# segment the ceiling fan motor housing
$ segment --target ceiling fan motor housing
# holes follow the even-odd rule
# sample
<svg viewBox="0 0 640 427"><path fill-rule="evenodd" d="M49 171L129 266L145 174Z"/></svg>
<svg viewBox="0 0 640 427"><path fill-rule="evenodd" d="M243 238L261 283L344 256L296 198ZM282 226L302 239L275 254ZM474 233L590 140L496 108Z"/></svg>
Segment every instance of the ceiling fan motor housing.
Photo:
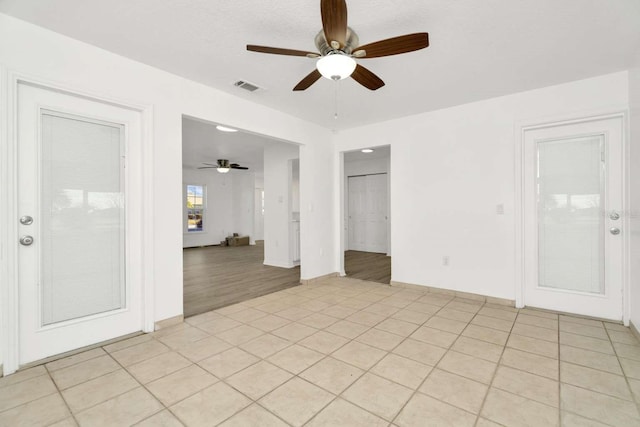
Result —
<svg viewBox="0 0 640 427"><path fill-rule="evenodd" d="M345 46L340 50L344 53L350 55L355 47L359 46L359 38L356 32L349 27L347 27L346 41ZM320 30L315 39L315 44L319 52L324 56L330 53L335 51L335 50L326 39L323 30Z"/></svg>

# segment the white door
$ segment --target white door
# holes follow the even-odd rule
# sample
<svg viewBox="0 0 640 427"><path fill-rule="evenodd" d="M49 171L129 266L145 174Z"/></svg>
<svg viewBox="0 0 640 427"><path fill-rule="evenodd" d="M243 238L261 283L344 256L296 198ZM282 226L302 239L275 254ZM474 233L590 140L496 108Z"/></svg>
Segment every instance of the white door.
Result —
<svg viewBox="0 0 640 427"><path fill-rule="evenodd" d="M542 128L524 131L524 152L525 288L524 305L610 319L621 320L623 312L623 234L625 230L623 195L623 178L622 119L612 118Z"/></svg>
<svg viewBox="0 0 640 427"><path fill-rule="evenodd" d="M348 215L348 225L349 245L349 250L366 251L366 176L355 176L348 178L348 204L349 208Z"/></svg>
<svg viewBox="0 0 640 427"><path fill-rule="evenodd" d="M139 202L131 199L132 189L139 185L139 177L125 167L126 155L138 156L140 148L140 113L111 105L20 83L18 90L18 223L20 238L18 254L19 298L19 364L23 364L137 331L142 329L140 285L140 253L138 244L140 231Z"/></svg>
<svg viewBox="0 0 640 427"><path fill-rule="evenodd" d="M348 178L348 202L349 250L387 253L387 231L388 205L387 174L377 174L375 175L354 176Z"/></svg>
<svg viewBox="0 0 640 427"><path fill-rule="evenodd" d="M367 226L366 230L367 240L367 250L372 252L387 253L387 223L388 209L387 174L367 175Z"/></svg>

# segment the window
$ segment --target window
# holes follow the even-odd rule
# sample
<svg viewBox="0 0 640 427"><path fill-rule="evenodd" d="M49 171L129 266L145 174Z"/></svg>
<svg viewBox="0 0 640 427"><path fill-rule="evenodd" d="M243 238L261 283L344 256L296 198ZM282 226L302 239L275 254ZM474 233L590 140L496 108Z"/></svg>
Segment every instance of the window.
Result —
<svg viewBox="0 0 640 427"><path fill-rule="evenodd" d="M203 222L205 206L205 187L201 185L187 185L186 188L187 201L186 199L187 221L187 232L204 232Z"/></svg>

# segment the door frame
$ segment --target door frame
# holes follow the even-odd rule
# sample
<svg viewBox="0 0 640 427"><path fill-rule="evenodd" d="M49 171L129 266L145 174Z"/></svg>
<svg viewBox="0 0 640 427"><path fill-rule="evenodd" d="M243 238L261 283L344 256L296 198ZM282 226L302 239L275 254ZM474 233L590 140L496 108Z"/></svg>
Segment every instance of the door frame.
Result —
<svg viewBox="0 0 640 427"><path fill-rule="evenodd" d="M335 158L338 169L338 172L334 178L334 184L338 190L334 196L335 204L340 208L336 210L334 218L338 226L336 229L335 237L338 244L338 250L335 258L339 276L346 277L345 264L345 251L348 250L348 221L346 217L348 210L348 180L349 176L345 173L345 164L344 157L345 153L366 148L375 148L379 146L356 146L335 153ZM387 177L387 204L388 208L387 217L387 256L392 256L392 224L393 210L391 177L393 172L392 158L394 149L392 144L388 144L381 147L389 147L388 169L386 173ZM393 266L392 268L392 281L393 279Z"/></svg>
<svg viewBox="0 0 640 427"><path fill-rule="evenodd" d="M551 117L540 120L531 120L517 121L515 125L514 169L515 193L514 207L515 237L514 242L515 266L514 270L515 296L516 308L523 308L526 304L525 298L526 274L524 270L526 247L529 243L525 241L525 212L524 207L526 190L525 185L525 132L566 125L585 123L609 119L620 119L622 126L622 154L623 158L622 185L622 209L621 226L624 231L622 237L623 254L622 259L622 312L624 325L628 327L630 316L630 275L630 239L627 231L629 223L630 178L629 133L628 110L625 106L620 108L594 111L579 114Z"/></svg>
<svg viewBox="0 0 640 427"><path fill-rule="evenodd" d="M136 165L141 171L140 201L142 218L140 247L142 259L140 270L142 332L150 332L154 331L154 237L153 204L154 200L153 161L153 107L86 91L10 70L0 68L0 99L6 99L4 105L0 105L0 128L5 129L0 135L0 307L0 350L2 357L2 374L7 375L19 370L19 332L20 328L19 319L18 247L11 242L18 242L17 170L18 136L17 131L18 115L18 84L28 85L126 109L133 110L140 113L141 125L141 157L140 164Z"/></svg>

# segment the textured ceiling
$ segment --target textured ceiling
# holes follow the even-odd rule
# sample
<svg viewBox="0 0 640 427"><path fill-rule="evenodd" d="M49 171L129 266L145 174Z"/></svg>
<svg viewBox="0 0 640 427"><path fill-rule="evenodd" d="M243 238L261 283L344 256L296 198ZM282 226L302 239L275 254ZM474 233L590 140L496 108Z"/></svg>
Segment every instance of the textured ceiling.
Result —
<svg viewBox="0 0 640 427"><path fill-rule="evenodd" d="M203 162L216 164L218 159L227 159L232 163L236 163L250 168L250 171L261 174L263 170L263 157L264 145L267 141L266 137L257 136L243 132L227 133L217 130L213 124L198 120L183 117L182 135L183 146L183 167L193 169L203 166Z"/></svg>
<svg viewBox="0 0 640 427"><path fill-rule="evenodd" d="M344 161L355 161L368 160L382 158L390 158L390 146L386 145L388 146L371 147L375 151L371 153L364 153L359 150L350 151L344 153Z"/></svg>
<svg viewBox="0 0 640 427"><path fill-rule="evenodd" d="M333 119L336 94L334 82L323 79L304 92L291 92L292 87L315 67L313 59L246 52L246 43L314 51L313 38L321 27L319 0L252 1L248 0L109 0L0 0L0 11L125 56L334 129L340 129L612 72L627 69L640 45L640 0L348 0L350 26L359 34L361 44L418 31L429 31L431 44L428 49L393 57L359 60L386 81L386 86L376 92L370 92L349 79L339 83L338 100L339 120ZM233 82L240 79L250 81L266 89L251 93L233 87Z"/></svg>
<svg viewBox="0 0 640 427"><path fill-rule="evenodd" d="M216 164L218 159L226 159L233 163L237 163L248 168L258 176L262 176L264 168L264 145L283 144L289 144L266 137L240 131L233 133L222 132L216 129L215 124L191 118L185 117L182 124L183 167L187 169L194 169L203 166L203 162ZM243 173L243 171L232 170L231 173Z"/></svg>

